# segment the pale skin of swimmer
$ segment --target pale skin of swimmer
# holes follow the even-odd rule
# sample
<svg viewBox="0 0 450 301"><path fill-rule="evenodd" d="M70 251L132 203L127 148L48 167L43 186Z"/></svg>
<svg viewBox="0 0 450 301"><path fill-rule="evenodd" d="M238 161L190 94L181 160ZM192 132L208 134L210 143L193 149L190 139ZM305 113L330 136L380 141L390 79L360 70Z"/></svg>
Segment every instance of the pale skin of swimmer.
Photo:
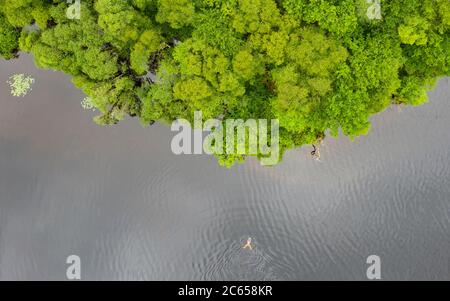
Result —
<svg viewBox="0 0 450 301"><path fill-rule="evenodd" d="M253 249L251 244L252 240L251 238L248 238L246 243L243 248L243 249L247 249L247 247L250 251L251 250Z"/></svg>

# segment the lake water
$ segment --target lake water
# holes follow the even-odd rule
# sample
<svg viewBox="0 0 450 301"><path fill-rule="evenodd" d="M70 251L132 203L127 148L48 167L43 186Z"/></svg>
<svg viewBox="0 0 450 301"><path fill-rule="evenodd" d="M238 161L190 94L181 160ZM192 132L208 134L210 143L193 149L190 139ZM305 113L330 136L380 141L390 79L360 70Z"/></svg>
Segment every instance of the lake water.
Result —
<svg viewBox="0 0 450 301"><path fill-rule="evenodd" d="M66 258L73 253L81 258L81 278L88 280L366 280L367 257L373 253L381 258L381 275L384 280L450 280L450 80L442 79L426 105L416 108L394 107L374 117L371 133L352 142L348 138L326 139L321 162L312 161L309 147L289 152L282 163L274 167L264 167L252 158L242 165L227 169L219 166L214 158L206 155L176 156L170 151L170 141L174 134L164 125L142 128L136 119L130 119L111 127L99 127L90 120L94 114L81 108L82 93L71 85L69 77L57 72L36 69L30 57L24 55L19 60L0 63L0 280L66 280ZM37 78L33 90L27 97L18 99L9 95L8 77L15 73L25 73ZM242 250L246 237L253 237L254 251Z"/></svg>

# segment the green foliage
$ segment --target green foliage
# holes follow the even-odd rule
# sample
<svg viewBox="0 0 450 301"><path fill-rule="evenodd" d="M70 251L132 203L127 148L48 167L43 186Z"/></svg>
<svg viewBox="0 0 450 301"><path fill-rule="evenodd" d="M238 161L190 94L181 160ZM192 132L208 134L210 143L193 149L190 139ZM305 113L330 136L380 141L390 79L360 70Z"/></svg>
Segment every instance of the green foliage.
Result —
<svg viewBox="0 0 450 301"><path fill-rule="evenodd" d="M143 125L159 121L169 123L178 118L193 119L194 111L201 110L203 118L264 119L278 118L280 127L280 152L324 139L327 130L334 136L340 131L352 138L367 133L370 127L369 116L382 111L392 104L419 105L427 101L427 93L433 86L437 78L450 75L450 6L448 0L384 0L378 1L356 0L81 0L81 20L68 20L65 13L68 5L65 1L41 0L0 0L0 56L12 59L18 49L32 53L39 67L63 71L73 77L74 84L85 92L89 100L83 103L101 113L94 120L100 124L115 124L127 115L139 117ZM244 156L217 154L220 164L228 166L244 161ZM376 10L375 3L381 3L381 14Z"/></svg>
<svg viewBox="0 0 450 301"><path fill-rule="evenodd" d="M171 27L175 29L179 29L185 26L192 24L195 14L195 8L194 4L192 0L158 0L158 12L156 16L156 21L160 23L168 23Z"/></svg>
<svg viewBox="0 0 450 301"><path fill-rule="evenodd" d="M19 36L19 32L8 22L4 16L0 12L0 56L6 59L10 59L14 57L16 51L19 45L18 40Z"/></svg>
<svg viewBox="0 0 450 301"><path fill-rule="evenodd" d="M151 30L145 30L140 37L138 42L133 46L132 51L130 55L130 64L132 69L138 74L143 74L148 71L148 63L150 55L154 53L161 48L162 39L158 32Z"/></svg>
<svg viewBox="0 0 450 301"><path fill-rule="evenodd" d="M44 29L47 27L47 23L50 17L50 4L54 1L30 0L1 0L0 3L2 12L7 16L8 22L14 26L21 27L26 26L34 22L42 29Z"/></svg>

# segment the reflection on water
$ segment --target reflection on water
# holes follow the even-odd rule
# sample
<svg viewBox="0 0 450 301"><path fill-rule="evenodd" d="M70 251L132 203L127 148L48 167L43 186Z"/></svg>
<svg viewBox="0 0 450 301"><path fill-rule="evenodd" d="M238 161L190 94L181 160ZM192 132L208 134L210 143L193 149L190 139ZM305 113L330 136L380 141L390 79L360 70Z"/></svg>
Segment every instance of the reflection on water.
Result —
<svg viewBox="0 0 450 301"><path fill-rule="evenodd" d="M449 79L443 79L427 105L417 108L391 109L375 117L371 133L352 142L345 138L327 139L321 150L321 162L312 161L309 148L290 152L280 165L270 168L261 166L254 159L231 169L220 168L210 156L175 156L170 151L171 130L160 125L142 129L136 120L128 120L114 127L99 127L91 122L92 113L81 108L82 93L73 87L68 78L56 72L37 70L29 57L23 56L18 62L0 62L0 279L65 279L67 255L75 254L81 257L82 279L120 280L125 279L174 280L263 280L366 279L367 256L374 254L381 256L383 279L450 279L450 136L448 131L450 123ZM10 96L6 80L11 73L27 73L37 78L31 94L19 100ZM253 238L254 249L250 251L242 248L248 236Z"/></svg>

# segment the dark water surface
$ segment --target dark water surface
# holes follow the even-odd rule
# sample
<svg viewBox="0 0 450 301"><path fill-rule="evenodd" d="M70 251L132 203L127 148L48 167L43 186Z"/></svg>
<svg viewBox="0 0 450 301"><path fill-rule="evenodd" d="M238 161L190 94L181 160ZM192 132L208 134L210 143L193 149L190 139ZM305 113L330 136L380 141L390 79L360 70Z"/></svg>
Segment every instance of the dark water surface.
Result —
<svg viewBox="0 0 450 301"><path fill-rule="evenodd" d="M442 79L426 105L418 108L393 108L373 118L373 127L369 135L350 142L347 138L327 139L322 150L322 162L313 161L309 155L310 147L290 152L277 167L261 167L255 159L230 169L219 167L214 158L207 156L174 156L170 150L171 131L162 124L143 129L136 120L127 120L115 127L98 127L90 120L94 114L80 108L83 93L73 87L68 77L57 72L37 70L30 57L23 56L19 61L0 63L0 280L64 280L66 276L66 258L73 253L81 257L83 280L120 280L129 279L170 280L275 279L280 280L349 279L366 280L366 258L373 253L381 257L383 280L434 279L450 280L450 80ZM37 78L33 91L23 99L11 97L6 81L12 73L27 73ZM256 245L253 251L243 250L242 245L250 235Z"/></svg>

